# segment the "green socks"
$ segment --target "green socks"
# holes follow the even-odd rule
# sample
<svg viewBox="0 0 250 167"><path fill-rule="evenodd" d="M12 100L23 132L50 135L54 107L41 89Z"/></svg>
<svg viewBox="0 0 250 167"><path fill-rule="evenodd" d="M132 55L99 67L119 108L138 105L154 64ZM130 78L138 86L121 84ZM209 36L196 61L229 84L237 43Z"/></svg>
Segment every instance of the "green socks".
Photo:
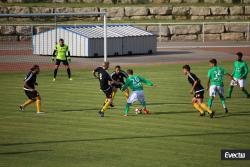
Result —
<svg viewBox="0 0 250 167"><path fill-rule="evenodd" d="M210 109L213 103L213 99L215 98L211 97L210 97L208 101L208 106Z"/></svg>
<svg viewBox="0 0 250 167"><path fill-rule="evenodd" d="M128 115L129 109L131 105L131 103L127 103L125 107L125 111L124 114L127 115Z"/></svg>
<svg viewBox="0 0 250 167"><path fill-rule="evenodd" d="M245 89L242 90L244 94L248 97L249 95L248 91Z"/></svg>
<svg viewBox="0 0 250 167"><path fill-rule="evenodd" d="M141 104L145 109L146 107L146 102L144 101L145 102L141 102Z"/></svg>
<svg viewBox="0 0 250 167"><path fill-rule="evenodd" d="M232 86L230 86L228 90L228 97L231 97L233 90L234 87Z"/></svg>
<svg viewBox="0 0 250 167"><path fill-rule="evenodd" d="M225 108L226 108L225 102L225 98L224 97L220 97L220 101L224 109Z"/></svg>
<svg viewBox="0 0 250 167"><path fill-rule="evenodd" d="M228 97L231 97L233 90L234 87L232 86L230 86L228 90ZM247 90L243 88L242 91L248 98L249 94Z"/></svg>

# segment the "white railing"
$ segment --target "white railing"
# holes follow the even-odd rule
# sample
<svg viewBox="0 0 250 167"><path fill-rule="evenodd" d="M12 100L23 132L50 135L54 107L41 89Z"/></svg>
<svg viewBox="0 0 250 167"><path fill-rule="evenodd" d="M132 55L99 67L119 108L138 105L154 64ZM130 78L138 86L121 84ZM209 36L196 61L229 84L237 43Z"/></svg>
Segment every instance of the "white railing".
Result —
<svg viewBox="0 0 250 167"><path fill-rule="evenodd" d="M191 47L191 48L195 47L199 48L206 47L250 47L250 21L229 22L224 22L220 21L216 22L207 22L203 21L205 22L179 22L159 23L106 23L107 25L112 24L127 24L135 26L158 26L159 32L158 36L160 43L164 37L162 34L161 29L162 31L162 26L184 25L201 25L201 33L197 34L202 36L201 37L198 41L204 43L199 45L195 44L191 45L187 45L187 43L192 43L192 41L185 41L184 45L181 46L178 44L175 45L173 44L168 47L175 48L187 48ZM219 45L215 44L210 46L208 46L208 40L206 39L205 26L210 25L214 25L217 24L224 24L224 25L228 24L232 24L239 25L237 24L245 25L246 29L244 33L245 37L243 41L245 42L235 42L234 40L234 45L230 44L229 46L228 42L222 41L219 42L224 43L223 45ZM88 25L90 24L74 23L75 24L67 23L55 23L49 23L43 24L39 23L35 23L21 24L23 23L17 24L1 24L0 22L0 26L30 26L34 27L37 26L45 26L43 27L50 26L61 26L65 25L65 26L69 25L73 26L84 25ZM175 43L170 40L169 42L165 42L167 46L167 44L172 42L173 43ZM107 32L105 30L106 34L103 36L107 36Z"/></svg>

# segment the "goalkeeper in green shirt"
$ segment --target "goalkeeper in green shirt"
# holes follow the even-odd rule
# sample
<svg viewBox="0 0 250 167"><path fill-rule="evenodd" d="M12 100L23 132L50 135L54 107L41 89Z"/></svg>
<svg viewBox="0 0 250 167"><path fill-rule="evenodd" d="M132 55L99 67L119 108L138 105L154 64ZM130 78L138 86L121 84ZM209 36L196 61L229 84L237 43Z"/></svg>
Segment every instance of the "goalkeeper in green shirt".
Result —
<svg viewBox="0 0 250 167"><path fill-rule="evenodd" d="M125 108L124 116L128 116L129 109L132 104L138 100L141 104L143 107L143 111L145 114L149 114L149 112L146 107L145 96L144 97L143 83L149 86L153 86L155 85L151 82L138 75L134 75L132 69L128 69L127 71L128 77L125 82L126 83L122 86L121 90L124 91L129 87L133 92L132 92L127 101Z"/></svg>
<svg viewBox="0 0 250 167"><path fill-rule="evenodd" d="M72 80L71 76L71 72L68 61L69 62L71 61L69 47L68 49L68 45L64 44L64 40L62 39L60 39L59 42L59 44L57 44L55 49L53 53L52 60L53 61L55 61L54 77L53 80L54 81L56 80L57 72L59 67L61 63L62 62L67 69L68 76L69 80ZM56 57L56 61L55 59Z"/></svg>
<svg viewBox="0 0 250 167"><path fill-rule="evenodd" d="M242 91L246 96L248 98L250 98L250 95L246 89L247 83L246 85L246 80L248 73L249 72L248 67L246 62L242 60L243 54L241 52L237 52L239 53L236 53L237 59L234 63L234 67L232 75L234 79L234 80L231 81L230 86L228 91L228 95L227 98L231 98L231 97L233 90L234 86L240 85L239 86Z"/></svg>

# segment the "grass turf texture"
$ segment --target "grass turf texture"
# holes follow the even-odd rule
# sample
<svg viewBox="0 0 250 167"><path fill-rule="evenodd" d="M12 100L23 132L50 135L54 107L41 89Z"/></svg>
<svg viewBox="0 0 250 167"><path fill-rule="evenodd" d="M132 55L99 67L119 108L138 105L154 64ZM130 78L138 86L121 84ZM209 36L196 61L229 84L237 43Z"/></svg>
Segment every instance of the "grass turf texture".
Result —
<svg viewBox="0 0 250 167"><path fill-rule="evenodd" d="M141 115L135 116L134 110L138 105L131 107L129 118L124 118L122 114L124 109L125 101L121 93L117 94L115 101L115 108L107 111L105 118L100 118L97 113L104 99L104 95L99 89L98 81L92 78L90 71L73 71L74 81L68 81L65 73L61 68L57 81L52 83L52 72L41 71L38 79L40 92L42 97L42 110L47 113L43 115L36 115L34 105L28 107L25 112L18 112L16 107L26 99L22 90L22 83L25 73L1 73L0 78L1 105L0 116L0 166L18 167L39 166L53 167L104 166L174 166L178 167L185 166L214 166L250 166L250 161L220 161L220 149L250 149L250 132L249 128L250 116L250 106L249 99L244 98L238 88L234 90L233 98L226 101L231 113L227 115L224 114L217 98L213 107L216 111L216 119L211 119L207 117L201 119L190 103L192 96L188 94L190 87L182 73L182 64L162 65L156 66L134 67L136 72L158 84L160 88L145 88L146 97L151 115ZM191 65L194 72L201 78L204 85L208 68L208 63L200 63ZM231 63L221 63L226 69L231 70ZM226 89L229 82L226 78Z"/></svg>

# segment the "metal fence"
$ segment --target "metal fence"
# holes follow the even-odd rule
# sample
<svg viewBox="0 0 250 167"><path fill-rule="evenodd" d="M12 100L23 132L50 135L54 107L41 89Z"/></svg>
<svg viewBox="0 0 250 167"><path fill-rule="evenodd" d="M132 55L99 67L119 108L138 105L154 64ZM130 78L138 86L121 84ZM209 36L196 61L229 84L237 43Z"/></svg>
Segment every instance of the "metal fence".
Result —
<svg viewBox="0 0 250 167"><path fill-rule="evenodd" d="M103 46L99 46L103 48L104 61L108 60L107 59L107 21L106 12L89 12L87 13L45 13L25 14L0 14L0 18L5 18L9 19L12 18L16 19L25 18L34 18L38 19L41 18L54 18L54 23L48 24L33 24L35 23L27 24L0 24L0 34L0 42L2 43L2 47L6 48L10 47L7 45L3 45L5 44L3 39L6 39L10 38L12 42L12 40L11 36L8 36L8 38L6 38L6 34L8 35L9 33L5 33L9 31L8 28L14 28L13 32L9 34L13 35L14 39L17 37L17 41L22 41L23 37L26 37L25 41L28 41L28 36L30 36L31 37L30 42L34 34L40 33L43 31L37 31L36 27L40 26L44 27L44 31L46 31L50 29L56 29L54 30L57 31L58 23L58 18L73 17L83 17L100 16L103 27ZM30 31L23 34L22 30L17 29L16 27L18 27L21 29L26 26L26 31ZM57 32L56 32L55 39L57 41L58 41ZM32 49L34 48L32 42ZM20 36L24 34L26 36Z"/></svg>
<svg viewBox="0 0 250 167"><path fill-rule="evenodd" d="M178 23L128 23L128 24L153 32L158 38L158 48L187 48L226 47L250 47L250 22L182 22ZM0 49L4 50L3 49L7 47L14 47L8 43L12 42L17 41L29 44L32 50L31 36L35 34L53 29L59 26L66 26L68 25L73 26L84 25L82 24L69 24L61 23L39 24L31 23L29 24L0 24L1 27L5 26L19 27L29 27L30 33L29 35L23 35L19 32L16 32L16 34L8 35L0 34L0 43L1 41ZM229 34L238 35L240 39L232 40L233 39L224 40L221 36L231 35ZM223 28L223 31L219 32L213 31L211 25L215 26L220 24ZM185 33L177 32L182 30L179 29L184 29L189 26L191 26L190 33L187 29ZM197 39L180 39L183 37L187 37L189 36L195 36ZM199 28L197 32L193 31L192 26L198 26ZM210 39L211 36L215 36L218 35L218 39ZM172 40L174 36L181 40ZM9 42L5 41L4 38L6 38L9 37ZM209 26L209 30L207 29Z"/></svg>
<svg viewBox="0 0 250 167"><path fill-rule="evenodd" d="M141 28L145 29L154 33L158 36L158 48L195 48L218 47L250 47L250 22L239 22L190 22L168 23L132 23L132 25L141 27ZM180 37L185 36L183 37L187 37L190 35L196 35L198 39L182 39L178 38L178 40L174 40L172 37ZM197 26L199 27L197 31L191 30L184 30L190 28L196 29L191 26ZM212 30L218 26L222 29L216 30ZM184 32L180 32L182 28ZM218 38L210 38L215 36ZM232 37L229 36L232 35ZM225 38L228 37L230 38Z"/></svg>

